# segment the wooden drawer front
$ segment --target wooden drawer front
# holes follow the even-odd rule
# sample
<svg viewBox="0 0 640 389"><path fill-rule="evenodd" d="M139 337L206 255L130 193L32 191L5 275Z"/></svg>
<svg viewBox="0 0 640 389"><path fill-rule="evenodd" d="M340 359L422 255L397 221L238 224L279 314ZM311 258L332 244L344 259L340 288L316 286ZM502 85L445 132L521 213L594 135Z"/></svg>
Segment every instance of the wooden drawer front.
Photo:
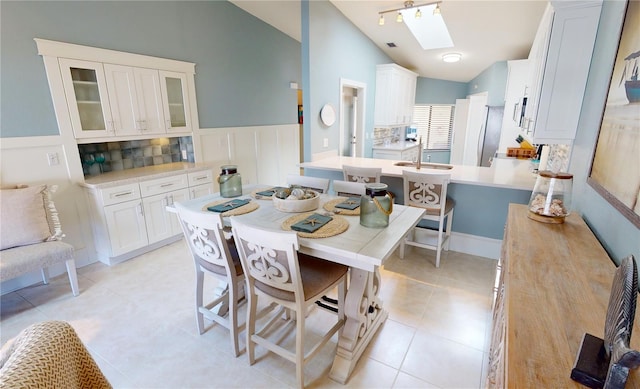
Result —
<svg viewBox="0 0 640 389"><path fill-rule="evenodd" d="M205 170L189 173L188 174L188 183L189 187L213 182L213 174L212 170Z"/></svg>
<svg viewBox="0 0 640 389"><path fill-rule="evenodd" d="M163 193L188 187L188 180L186 174L182 174L178 175L166 177L158 179L148 180L140 182L140 189L142 197L145 197Z"/></svg>
<svg viewBox="0 0 640 389"><path fill-rule="evenodd" d="M140 189L138 183L133 183L131 184L123 185L104 189L100 190L101 195L103 203L105 206L119 203L140 198Z"/></svg>

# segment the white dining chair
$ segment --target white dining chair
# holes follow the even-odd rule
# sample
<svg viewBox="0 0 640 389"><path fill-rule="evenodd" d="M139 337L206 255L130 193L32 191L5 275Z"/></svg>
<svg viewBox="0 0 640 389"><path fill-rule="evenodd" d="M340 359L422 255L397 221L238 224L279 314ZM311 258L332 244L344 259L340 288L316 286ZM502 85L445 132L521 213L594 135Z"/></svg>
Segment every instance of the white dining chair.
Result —
<svg viewBox="0 0 640 389"><path fill-rule="evenodd" d="M320 193L327 193L329 189L330 180L328 179L316 177L306 176L301 175L289 174L287 177L287 185L298 185L303 188L312 190L316 191Z"/></svg>
<svg viewBox="0 0 640 389"><path fill-rule="evenodd" d="M255 346L258 345L296 364L296 376L298 387L304 387L303 368L337 332L341 332L345 319L345 298L348 266L325 260L298 252L299 246L296 232L265 230L245 224L236 217L230 218L235 241L247 281L248 312L247 321L247 352L251 366L255 363ZM338 291L335 313L335 318L321 326L331 328L319 334L319 325L314 325L314 336L307 332L306 317L310 308L336 287ZM286 328L295 329L295 347L288 347L282 342ZM258 299L272 304L258 312ZM315 339L312 346L306 348L304 343L309 343L310 339ZM260 317L261 328L256 327Z"/></svg>
<svg viewBox="0 0 640 389"><path fill-rule="evenodd" d="M437 234L424 241L417 241L415 233L417 229L431 229L427 226L423 227L419 224L408 233L406 237L401 241L399 253L400 258L404 258L405 245L409 245L429 249L436 250L436 267L439 267L442 249L448 250L455 203L453 199L447 197L447 189L450 179L450 173L437 173L433 174L412 172L403 169L404 206L423 207L426 211L422 220L433 221L437 222Z"/></svg>
<svg viewBox="0 0 640 389"><path fill-rule="evenodd" d="M197 327L200 334L204 333L204 318L211 320L229 329L234 354L237 358L240 352L238 339L240 333L245 327L245 323L240 324L238 318L239 301L244 297L241 293L244 286L244 274L233 238L226 239L223 230L222 218L219 213L198 211L191 210L179 203L175 203L174 206L177 212L187 245L194 262L196 274L195 302ZM208 302L204 302L204 278L205 274L212 276L220 281L226 283L226 288L220 296Z"/></svg>
<svg viewBox="0 0 640 389"><path fill-rule="evenodd" d="M344 181L352 182L367 183L379 183L381 178L382 168L377 168L354 166L346 165L342 166Z"/></svg>
<svg viewBox="0 0 640 389"><path fill-rule="evenodd" d="M366 187L364 183L356 182L351 182L339 180L333 180L332 183L333 187L333 191L336 196L351 197L355 197L362 196L366 195Z"/></svg>

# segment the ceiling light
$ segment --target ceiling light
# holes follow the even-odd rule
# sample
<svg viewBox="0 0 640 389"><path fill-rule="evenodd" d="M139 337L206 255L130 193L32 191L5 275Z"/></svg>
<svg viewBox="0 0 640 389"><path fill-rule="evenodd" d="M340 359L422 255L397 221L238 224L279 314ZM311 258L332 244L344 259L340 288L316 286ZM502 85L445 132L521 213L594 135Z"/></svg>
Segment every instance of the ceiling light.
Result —
<svg viewBox="0 0 640 389"><path fill-rule="evenodd" d="M442 56L442 60L445 62L447 62L451 63L460 61L462 56L460 53L447 53Z"/></svg>
<svg viewBox="0 0 640 389"><path fill-rule="evenodd" d="M380 17L378 23L380 25L384 25L384 20L383 16L385 13L398 12L396 19L397 22L403 22L403 16L401 13L401 11L418 8L415 14L415 18L418 19L422 17L422 13L419 8L420 7L430 6L435 4L436 8L434 9L433 14L440 14L439 4L441 3L441 0L437 1L433 1L426 3L415 5L413 0L404 1L404 7L392 9L384 11L379 12Z"/></svg>

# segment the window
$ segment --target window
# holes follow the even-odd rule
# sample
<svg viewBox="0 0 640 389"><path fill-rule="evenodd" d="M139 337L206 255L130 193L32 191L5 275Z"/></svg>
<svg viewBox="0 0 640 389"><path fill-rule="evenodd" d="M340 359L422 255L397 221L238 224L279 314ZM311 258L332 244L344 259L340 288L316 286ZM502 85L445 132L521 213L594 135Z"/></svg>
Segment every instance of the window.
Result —
<svg viewBox="0 0 640 389"><path fill-rule="evenodd" d="M413 114L414 122L413 126L417 129L417 137L422 137L424 149L435 150L450 150L454 109L454 105L433 105L419 104L414 106L414 110Z"/></svg>

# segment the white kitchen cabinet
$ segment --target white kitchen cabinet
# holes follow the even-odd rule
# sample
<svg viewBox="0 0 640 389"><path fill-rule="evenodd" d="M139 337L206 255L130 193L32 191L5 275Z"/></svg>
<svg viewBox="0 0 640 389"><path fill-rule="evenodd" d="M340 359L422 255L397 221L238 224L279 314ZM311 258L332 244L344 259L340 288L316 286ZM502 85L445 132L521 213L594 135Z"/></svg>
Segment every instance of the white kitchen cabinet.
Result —
<svg viewBox="0 0 640 389"><path fill-rule="evenodd" d="M114 125L115 135L122 136L122 135L161 134L165 133L165 125L162 95L160 88L160 82L158 70L110 64L104 64L104 68L108 93Z"/></svg>
<svg viewBox="0 0 640 389"><path fill-rule="evenodd" d="M175 214L166 210L166 207L175 203L187 200L189 199L189 188L182 189L146 197L142 199L145 223L147 232L148 242L150 244L172 237L181 233L181 228Z"/></svg>
<svg viewBox="0 0 640 389"><path fill-rule="evenodd" d="M191 125L189 113L189 94L187 88L187 83L186 74L166 71L160 71L160 85L164 109L164 115L166 123L165 127L168 133L183 132L187 132L191 131Z"/></svg>
<svg viewBox="0 0 640 389"><path fill-rule="evenodd" d="M419 147L416 143L408 146L395 149L391 147L379 148L374 148L372 152L372 157L378 159L382 159L402 161L416 161L419 153Z"/></svg>
<svg viewBox="0 0 640 389"><path fill-rule="evenodd" d="M417 74L395 64L382 64L377 66L376 75L375 110L374 115L374 125L378 127L396 127L409 125L412 123L413 109L415 101L415 94L417 78Z"/></svg>
<svg viewBox="0 0 640 389"><path fill-rule="evenodd" d="M111 136L113 132L113 123L107 90L107 86L102 63L72 59L60 58L59 64L66 100L65 109L67 109L70 116L72 129L76 138L95 138Z"/></svg>
<svg viewBox="0 0 640 389"><path fill-rule="evenodd" d="M139 199L111 205L104 207L104 217L108 234L108 240L110 247L110 256L115 257L135 250L146 246L148 242L142 201Z"/></svg>
<svg viewBox="0 0 640 389"><path fill-rule="evenodd" d="M53 102L61 134L72 132L78 143L103 142L137 139L147 139L152 135L170 134L175 135L192 135L192 129L198 127L198 121L194 74L196 65L192 63L40 39L36 38L39 54L43 56Z"/></svg>
<svg viewBox="0 0 640 389"><path fill-rule="evenodd" d="M212 170L206 170L202 171L194 172L188 174L189 194L189 199L200 197L214 193L213 178L213 174Z"/></svg>
<svg viewBox="0 0 640 389"><path fill-rule="evenodd" d="M190 199L193 193L212 193L212 171L207 169L184 173L178 172L157 178L136 180L136 182L104 187L95 187L87 186L95 243L99 260L110 265L130 258L178 239L182 232L175 214L165 210L168 205Z"/></svg>
<svg viewBox="0 0 640 389"><path fill-rule="evenodd" d="M515 60L507 61L508 69L507 85L505 91L505 106L500 137L500 141L498 151L505 154L508 147L519 147L519 144L515 140L521 132L520 123L523 111L523 98L527 83L527 78L529 74L530 64L529 59Z"/></svg>
<svg viewBox="0 0 640 389"><path fill-rule="evenodd" d="M535 144L570 144L574 139L582 105L602 4L601 0L589 1L552 1L546 11L535 39L530 57L532 64L528 98L523 129Z"/></svg>

